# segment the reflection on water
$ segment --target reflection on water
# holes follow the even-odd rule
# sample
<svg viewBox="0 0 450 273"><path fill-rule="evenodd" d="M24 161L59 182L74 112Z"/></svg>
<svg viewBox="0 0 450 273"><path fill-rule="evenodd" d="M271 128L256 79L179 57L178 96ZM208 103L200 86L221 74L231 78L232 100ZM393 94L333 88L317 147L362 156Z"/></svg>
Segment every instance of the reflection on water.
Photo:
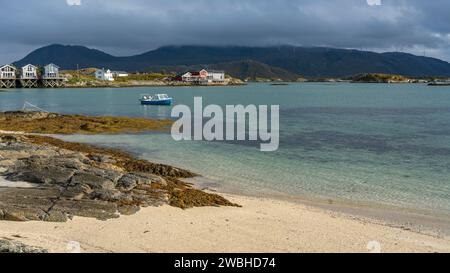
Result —
<svg viewBox="0 0 450 273"><path fill-rule="evenodd" d="M171 107L165 106L155 106L145 105L141 105L143 116L143 117L150 118L154 118L165 119L170 117L171 115Z"/></svg>

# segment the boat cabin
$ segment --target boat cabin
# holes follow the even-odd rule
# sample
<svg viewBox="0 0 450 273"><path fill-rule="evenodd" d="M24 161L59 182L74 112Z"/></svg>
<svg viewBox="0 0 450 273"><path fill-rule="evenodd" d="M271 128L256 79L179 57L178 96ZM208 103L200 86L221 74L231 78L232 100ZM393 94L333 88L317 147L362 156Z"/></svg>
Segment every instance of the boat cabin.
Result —
<svg viewBox="0 0 450 273"><path fill-rule="evenodd" d="M172 104L173 100L174 99L170 98L167 94L157 94L153 96L149 95L142 95L140 100L142 105L160 105L169 106Z"/></svg>
<svg viewBox="0 0 450 273"><path fill-rule="evenodd" d="M157 101L166 100L170 99L168 95L166 94L157 94L153 96L149 95L142 95L141 101L142 100L153 101Z"/></svg>

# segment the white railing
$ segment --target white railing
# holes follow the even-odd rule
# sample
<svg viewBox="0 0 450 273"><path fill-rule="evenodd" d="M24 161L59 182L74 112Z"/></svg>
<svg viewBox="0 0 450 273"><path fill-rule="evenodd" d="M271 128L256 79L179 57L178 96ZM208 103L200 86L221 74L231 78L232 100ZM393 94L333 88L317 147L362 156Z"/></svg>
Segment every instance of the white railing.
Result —
<svg viewBox="0 0 450 273"><path fill-rule="evenodd" d="M27 111L31 111L35 110L34 111L38 110L40 112L49 113L49 112L37 106L26 101L25 101L23 106L22 111L27 112ZM29 110L30 108L34 110Z"/></svg>

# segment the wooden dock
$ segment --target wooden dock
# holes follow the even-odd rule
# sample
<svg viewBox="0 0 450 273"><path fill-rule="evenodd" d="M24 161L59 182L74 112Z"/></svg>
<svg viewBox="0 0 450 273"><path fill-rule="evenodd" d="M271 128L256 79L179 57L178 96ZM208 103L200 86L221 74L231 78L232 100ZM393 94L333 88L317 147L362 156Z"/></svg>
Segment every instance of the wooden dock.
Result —
<svg viewBox="0 0 450 273"><path fill-rule="evenodd" d="M3 89L26 88L60 88L65 86L65 78L57 78L27 79L23 79L17 78L15 79L0 79L0 88Z"/></svg>
<svg viewBox="0 0 450 273"><path fill-rule="evenodd" d="M5 88L7 89L12 88L16 88L17 84L16 85L17 81L16 79L0 79L0 88Z"/></svg>
<svg viewBox="0 0 450 273"><path fill-rule="evenodd" d="M65 83L65 79L63 78L43 78L42 81L42 87L47 88L59 88L64 87Z"/></svg>
<svg viewBox="0 0 450 273"><path fill-rule="evenodd" d="M38 86L38 79L20 79L20 86L23 88L37 88Z"/></svg>

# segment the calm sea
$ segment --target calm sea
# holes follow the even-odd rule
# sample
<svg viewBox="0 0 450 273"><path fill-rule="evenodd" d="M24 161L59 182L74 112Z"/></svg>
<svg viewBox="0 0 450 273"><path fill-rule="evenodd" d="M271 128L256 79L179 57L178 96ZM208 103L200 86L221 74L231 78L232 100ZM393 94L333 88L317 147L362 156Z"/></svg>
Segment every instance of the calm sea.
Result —
<svg viewBox="0 0 450 273"><path fill-rule="evenodd" d="M255 104L259 105L276 104L281 106L280 147L278 152L266 153L260 152L258 146L248 143L175 142L168 134L153 133L149 134L108 136L77 136L63 137L68 140L89 142L128 149L146 159L176 165L203 174L202 184L230 192L257 195L299 196L378 206L388 206L450 216L450 88L403 84L338 84L307 83L284 86L273 86L266 84L251 84L247 86L235 87L92 89L24 90L0 92L0 110L19 109L27 101L49 111L95 115L117 115L156 118L170 118L171 107L140 106L138 102L139 95L143 93L167 93L175 98L175 103L193 105L193 96L202 96L205 104Z"/></svg>

